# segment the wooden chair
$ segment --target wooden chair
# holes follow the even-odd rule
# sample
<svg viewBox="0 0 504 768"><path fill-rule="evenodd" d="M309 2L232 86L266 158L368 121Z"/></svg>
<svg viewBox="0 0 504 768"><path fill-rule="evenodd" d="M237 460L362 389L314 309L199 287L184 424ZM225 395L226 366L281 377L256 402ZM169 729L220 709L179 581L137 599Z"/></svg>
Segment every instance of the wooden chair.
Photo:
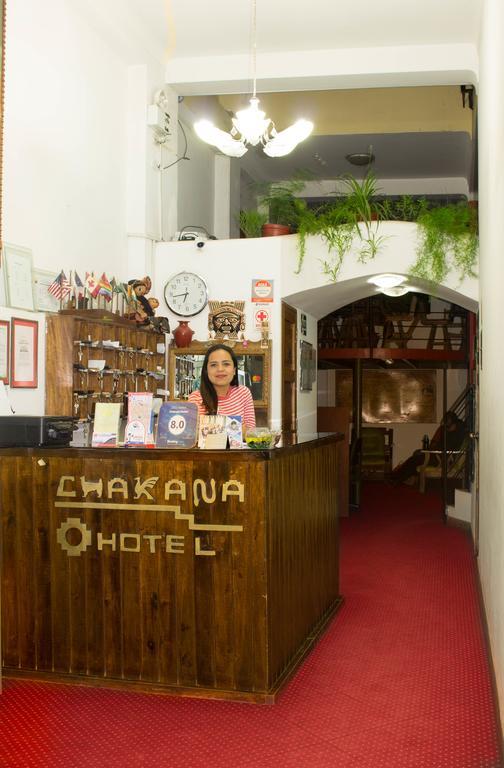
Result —
<svg viewBox="0 0 504 768"><path fill-rule="evenodd" d="M392 466L392 446L393 430L382 427L364 427L361 432L361 469L364 476L371 477L385 477L391 472Z"/></svg>
<svg viewBox="0 0 504 768"><path fill-rule="evenodd" d="M441 479L443 468L443 451L424 450L424 464L417 468L419 483L418 487L420 492L424 493L426 488L426 481L430 479ZM464 477L464 471L467 452L470 446L469 437L466 437L463 442L459 450L451 451L447 451L447 478L454 480Z"/></svg>

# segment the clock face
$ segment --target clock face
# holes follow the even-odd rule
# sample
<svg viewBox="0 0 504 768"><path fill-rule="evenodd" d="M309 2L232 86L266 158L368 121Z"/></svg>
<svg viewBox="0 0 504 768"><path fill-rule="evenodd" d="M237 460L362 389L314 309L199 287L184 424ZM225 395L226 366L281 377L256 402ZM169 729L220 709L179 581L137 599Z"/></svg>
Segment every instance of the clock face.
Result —
<svg viewBox="0 0 504 768"><path fill-rule="evenodd" d="M186 272L182 272L175 275L169 279L165 286L164 293L166 303L169 309L174 313L180 316L188 317L196 315L203 310L207 303L208 297L206 282L199 276L194 273Z"/></svg>

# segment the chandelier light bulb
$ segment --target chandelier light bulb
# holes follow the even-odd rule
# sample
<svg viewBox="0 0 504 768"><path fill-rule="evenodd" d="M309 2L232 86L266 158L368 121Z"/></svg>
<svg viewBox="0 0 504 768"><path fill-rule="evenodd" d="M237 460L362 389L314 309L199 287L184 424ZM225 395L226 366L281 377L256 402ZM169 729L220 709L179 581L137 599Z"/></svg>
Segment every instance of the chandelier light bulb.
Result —
<svg viewBox="0 0 504 768"><path fill-rule="evenodd" d="M232 157L240 157L247 151L249 146L255 146L262 144L265 154L271 157L279 157L289 154L298 144L309 136L313 129L313 124L307 120L301 119L284 130L277 132L271 119L265 116L265 112L259 109L259 100L256 95L256 0L253 0L253 43L252 47L253 75L253 91L249 106L243 110L239 110L232 119L233 126L229 134L217 128L209 121L205 119L195 123L194 127L197 134L203 141L216 147L225 154Z"/></svg>

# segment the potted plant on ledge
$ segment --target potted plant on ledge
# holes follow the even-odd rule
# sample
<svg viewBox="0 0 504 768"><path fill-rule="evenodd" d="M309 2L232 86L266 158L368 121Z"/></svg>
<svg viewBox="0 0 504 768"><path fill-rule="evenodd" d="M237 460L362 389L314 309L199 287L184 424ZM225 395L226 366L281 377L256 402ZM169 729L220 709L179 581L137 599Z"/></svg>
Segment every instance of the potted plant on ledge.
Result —
<svg viewBox="0 0 504 768"><path fill-rule="evenodd" d="M260 208L266 211L267 220L262 226L262 236L272 236L288 234L297 230L300 218L306 209L306 202L296 195L302 191L305 185L305 181L301 179L294 179L287 182L270 184L265 193L259 195Z"/></svg>

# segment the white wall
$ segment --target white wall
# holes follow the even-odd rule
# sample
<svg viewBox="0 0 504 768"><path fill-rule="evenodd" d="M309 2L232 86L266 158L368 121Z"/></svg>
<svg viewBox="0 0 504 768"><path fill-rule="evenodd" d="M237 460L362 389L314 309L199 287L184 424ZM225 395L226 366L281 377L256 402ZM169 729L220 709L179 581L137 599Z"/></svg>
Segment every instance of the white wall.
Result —
<svg viewBox="0 0 504 768"><path fill-rule="evenodd" d="M197 138L189 124L183 124L188 143L188 155L191 159L180 162L178 166L178 229L188 226L204 226L210 234L214 234L214 213L215 155L212 149ZM183 140L179 132L179 147Z"/></svg>
<svg viewBox="0 0 504 768"><path fill-rule="evenodd" d="M146 124L146 108L163 84L165 49L158 30L145 33L146 8L130 3L126 14L122 3L114 0L104 3L99 0L17 0L8 4L6 36L3 230L4 240L33 249L34 265L42 268L100 272L123 279L145 273L151 255L151 241L161 236L159 200L159 171L160 153ZM176 97L173 110L176 125Z"/></svg>
<svg viewBox="0 0 504 768"><path fill-rule="evenodd" d="M479 93L479 131L480 239L481 261L480 269L482 342L483 351L480 375L480 535L479 566L501 712L504 718L504 539L504 483L503 478L504 456L504 411L503 404L504 358L502 346L503 329L504 241L504 230L502 226L502 201L504 197L504 177L502 170L504 159L503 138L504 130L504 6L500 0L487 0L485 4L481 43L481 85Z"/></svg>
<svg viewBox="0 0 504 768"><path fill-rule="evenodd" d="M125 136L126 68L117 55L94 32L71 4L50 0L41 4L38 0L17 0L9 5L7 15L5 81L5 126L3 194L3 230L6 241L32 248L36 265L43 268L75 268L79 271L98 269L105 263L118 273L125 250Z"/></svg>

